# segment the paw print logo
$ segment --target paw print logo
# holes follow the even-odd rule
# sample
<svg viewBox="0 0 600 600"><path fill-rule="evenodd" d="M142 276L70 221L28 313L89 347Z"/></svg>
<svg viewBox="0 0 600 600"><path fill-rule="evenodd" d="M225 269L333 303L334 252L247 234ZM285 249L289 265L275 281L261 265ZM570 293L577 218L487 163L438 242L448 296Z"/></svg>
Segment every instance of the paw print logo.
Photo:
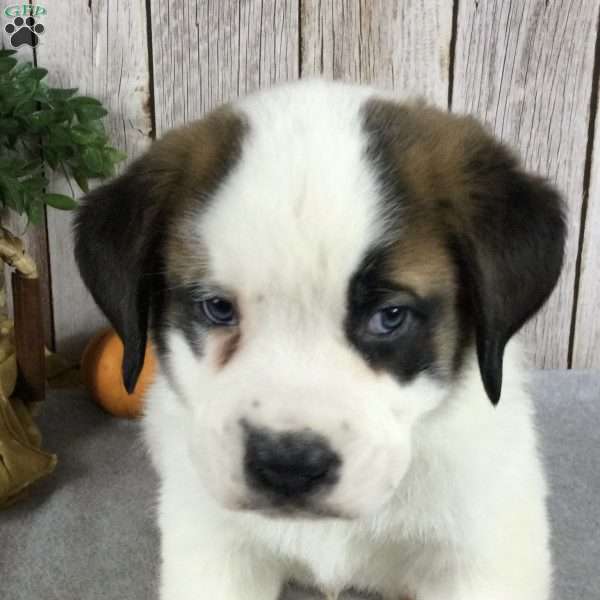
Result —
<svg viewBox="0 0 600 600"><path fill-rule="evenodd" d="M10 40L11 45L16 48L24 44L26 44L32 47L36 47L40 40L39 36L43 34L45 30L44 26L41 24L36 22L34 18L30 16L25 19L19 16L14 19L12 24L11 22L4 27L7 34L11 35Z"/></svg>

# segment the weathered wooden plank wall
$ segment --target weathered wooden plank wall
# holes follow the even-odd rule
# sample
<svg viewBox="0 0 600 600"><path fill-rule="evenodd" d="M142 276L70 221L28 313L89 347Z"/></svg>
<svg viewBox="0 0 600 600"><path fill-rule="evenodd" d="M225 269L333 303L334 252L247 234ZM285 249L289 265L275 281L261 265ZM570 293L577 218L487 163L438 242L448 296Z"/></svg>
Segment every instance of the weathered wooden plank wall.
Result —
<svg viewBox="0 0 600 600"><path fill-rule="evenodd" d="M251 91L281 81L297 79L299 58L298 0L279 1L275 0L222 0L218 2L199 0L184 2L177 0L150 0L156 127L158 136L173 127L198 118L220 104Z"/></svg>
<svg viewBox="0 0 600 600"><path fill-rule="evenodd" d="M569 204L569 234L564 272L558 288L540 316L527 326L525 334L538 367L600 368L600 244L600 142L590 134L597 98L599 53L596 49L600 0L507 3L500 0L227 0L165 0L135 1L80 0L69 3L52 3L45 18L46 35L36 51L38 63L50 69L53 84L78 87L104 101L111 111L108 126L116 145L135 157L147 146L153 130L157 135L205 114L219 103L272 83L304 77L319 76L372 83L393 90L401 97L419 94L438 106L479 116L498 135L518 150L529 168L549 176L563 192ZM103 321L78 279L71 255L70 220L64 213L53 212L48 215L48 237L43 227L28 236L39 257L50 256L50 273L46 287L47 298L51 296L55 343L60 350L77 355L83 342Z"/></svg>
<svg viewBox="0 0 600 600"><path fill-rule="evenodd" d="M585 213L580 264L580 279L578 289L573 345L573 364L583 368L600 369L600 118L596 112L594 130L590 132L590 139L587 146L594 148L590 168L590 180ZM598 85L598 69L600 65L596 67L596 85ZM600 40L597 40L597 46L600 50Z"/></svg>
<svg viewBox="0 0 600 600"><path fill-rule="evenodd" d="M453 3L442 0L429 1L407 0L399 2L384 0L303 0L302 5L302 76L322 75L326 77L373 84L383 88L395 90L402 96L419 95L446 109L449 90Z"/></svg>

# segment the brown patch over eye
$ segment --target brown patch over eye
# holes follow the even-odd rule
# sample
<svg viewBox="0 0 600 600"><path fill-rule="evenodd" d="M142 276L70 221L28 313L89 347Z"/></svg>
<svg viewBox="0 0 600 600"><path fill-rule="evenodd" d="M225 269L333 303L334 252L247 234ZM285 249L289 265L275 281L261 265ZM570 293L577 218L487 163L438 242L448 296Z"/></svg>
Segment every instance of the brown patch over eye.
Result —
<svg viewBox="0 0 600 600"><path fill-rule="evenodd" d="M382 101L371 101L364 106L364 125L368 140L367 157L371 160L384 194L382 199L387 219L387 245L380 253L378 275L383 281L382 286L410 290L425 303L425 318L416 321L421 324L411 335L387 342L383 338L376 348L371 348L370 364L375 364L404 378L412 376L420 370L428 369L442 377L453 375L460 369L464 352L471 340L469 324L464 315L464 292L455 255L451 246L451 235L460 214L467 220L474 209L471 191L476 187L475 177L467 169L470 153L480 147L485 136L481 127L471 119L457 118L423 106L413 105L404 106Z"/></svg>
<svg viewBox="0 0 600 600"><path fill-rule="evenodd" d="M423 297L442 294L450 298L454 296L456 291L456 276L454 264L443 242L443 235L438 230L435 224L425 218L416 218L412 217L410 208L407 208L406 232L391 246L386 266L389 278L399 284L412 289Z"/></svg>
<svg viewBox="0 0 600 600"><path fill-rule="evenodd" d="M197 229L198 217L210 202L212 194L227 177L241 158L243 140L248 130L246 119L228 107L222 107L201 120L186 127L171 131L155 144L155 164L148 166L160 173L163 178L170 177L171 184L168 190L168 200L178 207L164 224L168 231L165 235L165 248L166 266L170 276L180 284L191 284L206 275L209 269L208 250L199 236Z"/></svg>
<svg viewBox="0 0 600 600"><path fill-rule="evenodd" d="M432 343L435 353L438 370L445 373L450 372L460 362L457 353L459 349L459 317L456 313L459 301L459 295L456 267L443 240L443 234L433 220L428 221L423 215L414 215L408 207L406 211L407 223L411 224L406 229L406 234L393 244L386 262L387 278L401 286L405 286L413 290L421 297L436 297L440 299L438 307L439 312L435 327L432 331Z"/></svg>
<svg viewBox="0 0 600 600"><path fill-rule="evenodd" d="M219 350L217 364L218 368L221 369L225 367L231 360L239 349L241 338L241 333L239 329L225 335L222 341Z"/></svg>

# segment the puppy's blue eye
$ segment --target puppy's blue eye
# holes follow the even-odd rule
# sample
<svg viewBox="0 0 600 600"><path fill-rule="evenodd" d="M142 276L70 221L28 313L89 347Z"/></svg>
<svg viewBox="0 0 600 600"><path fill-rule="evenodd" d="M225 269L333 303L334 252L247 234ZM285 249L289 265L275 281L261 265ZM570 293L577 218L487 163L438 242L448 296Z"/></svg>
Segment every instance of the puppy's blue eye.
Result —
<svg viewBox="0 0 600 600"><path fill-rule="evenodd" d="M370 317L367 327L368 332L373 335L382 336L388 335L397 330L402 326L407 324L410 317L410 309L400 306L391 306L379 310Z"/></svg>
<svg viewBox="0 0 600 600"><path fill-rule="evenodd" d="M201 306L204 314L206 317L212 324L222 326L233 326L237 324L238 318L233 304L228 300L218 297L211 297L201 302Z"/></svg>

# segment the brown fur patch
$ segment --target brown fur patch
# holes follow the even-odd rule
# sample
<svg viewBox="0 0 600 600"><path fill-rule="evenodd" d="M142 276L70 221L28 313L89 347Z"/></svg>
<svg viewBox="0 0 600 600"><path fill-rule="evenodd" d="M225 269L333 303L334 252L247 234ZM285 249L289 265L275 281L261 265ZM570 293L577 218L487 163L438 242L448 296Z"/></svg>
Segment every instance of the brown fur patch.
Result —
<svg viewBox="0 0 600 600"><path fill-rule="evenodd" d="M438 219L438 223L464 229L478 208L478 196L486 193L489 185L499 184L507 169L515 167L517 162L514 156L491 136L480 123L471 117L458 116L418 103L402 105L389 101L371 100L364 106L365 124L367 131L377 136L380 146L370 149L373 156L384 156L384 160L394 166L394 175L410 195L412 213L421 212L427 219Z"/></svg>
<svg viewBox="0 0 600 600"><path fill-rule="evenodd" d="M224 368L232 359L239 349L241 340L241 331L238 329L233 332L226 334L221 344L218 355L217 364L220 369Z"/></svg>
<svg viewBox="0 0 600 600"><path fill-rule="evenodd" d="M451 372L457 347L457 321L455 313L457 294L457 277L456 270L448 251L432 226L426 222L408 228L407 234L395 243L389 258L389 279L401 286L406 286L423 298L434 297L443 299L442 314L433 335L435 350L438 362L438 368L446 373Z"/></svg>
<svg viewBox="0 0 600 600"><path fill-rule="evenodd" d="M202 120L170 132L154 145L149 158L148 169L157 174L168 195L168 201L177 206L168 224L170 231L166 241L167 266L170 275L182 284L189 284L199 280L208 271L208 253L193 229L197 221L189 217L201 209L210 195L221 182L241 155L241 145L248 126L241 116L227 106L210 114Z"/></svg>
<svg viewBox="0 0 600 600"><path fill-rule="evenodd" d="M447 288L443 295L447 303L444 320L436 325L438 342L446 348L456 347L454 365L458 369L464 349L475 340L483 382L492 402L498 402L501 387L503 350L507 340L539 309L554 287L561 269L565 230L560 196L543 179L523 172L515 156L473 118L457 116L420 104L400 104L375 98L363 107L364 129L368 137L367 156L378 171L388 215L399 222L390 224L397 246L392 274L405 281L411 280L418 289Z"/></svg>
<svg viewBox="0 0 600 600"><path fill-rule="evenodd" d="M179 328L197 352L201 354L203 345L196 328L196 308L190 290L209 275L208 251L195 230L198 222L197 216L211 200L211 196L240 158L243 139L249 126L243 116L226 106L213 112L201 120L170 132L153 144L149 152L132 166L131 171L140 194L139 205L144 207L144 217L148 222L147 227L154 232L156 250L160 257L157 268L167 289L156 297L154 309L155 337L159 352L166 350L165 333L167 325Z"/></svg>
<svg viewBox="0 0 600 600"><path fill-rule="evenodd" d="M477 208L475 200L483 182L477 172L477 157L490 151L491 138L475 119L455 116L421 104L402 105L382 100L371 100L364 108L365 127L370 136L369 156L380 166L384 164L384 184L392 202L401 207L397 212L397 224L391 223L393 240L386 267L390 280L409 288L423 298L435 297L441 300L441 313L433 335L434 351L438 367L449 373L460 363L461 349L470 339L469 332L461 332L459 274L448 243L450 233L464 230Z"/></svg>
<svg viewBox="0 0 600 600"><path fill-rule="evenodd" d="M391 279L414 290L421 298L442 293L450 297L454 296L455 286L455 269L447 249L444 247L443 240L432 223L425 221L411 224L397 241L393 244L389 260L389 274Z"/></svg>

